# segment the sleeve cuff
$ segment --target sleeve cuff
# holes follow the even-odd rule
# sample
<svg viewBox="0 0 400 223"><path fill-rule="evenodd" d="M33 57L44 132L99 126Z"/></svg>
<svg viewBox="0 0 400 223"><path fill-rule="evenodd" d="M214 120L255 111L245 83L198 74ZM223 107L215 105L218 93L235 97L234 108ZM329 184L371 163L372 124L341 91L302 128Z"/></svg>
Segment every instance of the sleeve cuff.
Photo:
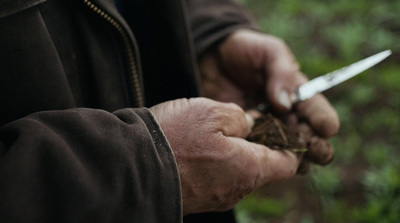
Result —
<svg viewBox="0 0 400 223"><path fill-rule="evenodd" d="M167 219L175 218L178 222L182 222L182 202L180 181L178 169L176 161L172 150L162 130L150 110L145 108L146 109L132 109L143 121L147 127L152 137L155 146L158 153L158 158L161 162L162 173L161 176L163 184L165 191L160 191L160 196L167 196L167 199L171 200L170 205L164 206L162 211L167 214L174 215Z"/></svg>

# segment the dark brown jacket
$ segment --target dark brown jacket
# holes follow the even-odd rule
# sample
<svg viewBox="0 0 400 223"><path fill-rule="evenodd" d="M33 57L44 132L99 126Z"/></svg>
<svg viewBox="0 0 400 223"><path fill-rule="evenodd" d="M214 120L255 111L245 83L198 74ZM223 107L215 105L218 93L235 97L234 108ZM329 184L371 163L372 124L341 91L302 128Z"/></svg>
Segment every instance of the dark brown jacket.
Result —
<svg viewBox="0 0 400 223"><path fill-rule="evenodd" d="M166 139L151 113L144 106L150 106L170 99L198 96L198 87L196 57L239 27L246 27L250 23L241 8L229 0L191 0L184 2L177 0L128 0L122 11L126 20L118 13L111 0L0 0L0 222L180 222L182 218L179 178L174 157Z"/></svg>

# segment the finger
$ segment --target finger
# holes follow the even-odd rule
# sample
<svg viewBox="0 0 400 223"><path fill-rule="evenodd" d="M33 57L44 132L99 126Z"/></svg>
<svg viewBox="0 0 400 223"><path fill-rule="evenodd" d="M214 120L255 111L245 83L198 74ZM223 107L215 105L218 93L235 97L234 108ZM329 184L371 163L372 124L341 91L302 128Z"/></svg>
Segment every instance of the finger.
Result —
<svg viewBox="0 0 400 223"><path fill-rule="evenodd" d="M247 114L254 120L255 120L261 117L262 115L258 110L254 109L248 109L247 111L246 109L246 114Z"/></svg>
<svg viewBox="0 0 400 223"><path fill-rule="evenodd" d="M299 85L307 80L304 75L301 74L299 70L299 66L295 59L294 55L292 53L285 43L279 40L275 40L275 42L271 43L268 50L268 59L266 65L266 69L268 77L267 81L266 92L271 104L275 110L280 112L289 111L291 108L292 104L289 96L291 92L294 92Z"/></svg>
<svg viewBox="0 0 400 223"><path fill-rule="evenodd" d="M337 114L335 110L325 97L320 94L298 104L296 108L298 115L302 118L306 119L309 124L310 124L312 128L319 136L327 138L336 135L339 129L340 125L339 119Z"/></svg>
<svg viewBox="0 0 400 223"><path fill-rule="evenodd" d="M235 151L239 151L240 162L239 164L244 173L246 182L251 182L254 189L267 183L271 183L285 180L291 178L296 174L300 161L299 157L294 153L287 151L272 150L265 146L247 141L239 138L227 137L228 145L235 149Z"/></svg>
<svg viewBox="0 0 400 223"><path fill-rule="evenodd" d="M305 159L311 162L322 165L325 165L329 163L333 160L334 156L334 152L333 148L326 140L316 136L312 136L309 141L309 145L308 150L304 157L304 159Z"/></svg>
<svg viewBox="0 0 400 223"><path fill-rule="evenodd" d="M297 89L301 84L306 82L307 78L300 72L296 72L288 70L285 72L281 72L281 76L271 76L267 84L267 95L270 102L275 111L282 112L286 112L290 111L293 105L293 101L290 95L297 90Z"/></svg>
<svg viewBox="0 0 400 223"><path fill-rule="evenodd" d="M265 146L263 150L266 156L259 160L263 166L263 173L267 183L277 182L285 180L290 178L296 174L300 162L299 158L296 154L286 150L272 150L266 147Z"/></svg>
<svg viewBox="0 0 400 223"><path fill-rule="evenodd" d="M334 156L334 150L332 146L328 143L328 141L315 135L309 126L310 125L304 124L306 123L302 123L298 125L298 129L300 133L302 138L304 138L307 143L307 146L308 150L304 155L304 159L311 162L322 165L324 165L332 161Z"/></svg>
<svg viewBox="0 0 400 223"><path fill-rule="evenodd" d="M243 109L239 106L233 103L220 103L221 105L220 109L216 112L221 115L222 122L220 126L220 129L225 136L232 136L236 137L245 138L249 135L254 124L254 119L250 115L245 113Z"/></svg>

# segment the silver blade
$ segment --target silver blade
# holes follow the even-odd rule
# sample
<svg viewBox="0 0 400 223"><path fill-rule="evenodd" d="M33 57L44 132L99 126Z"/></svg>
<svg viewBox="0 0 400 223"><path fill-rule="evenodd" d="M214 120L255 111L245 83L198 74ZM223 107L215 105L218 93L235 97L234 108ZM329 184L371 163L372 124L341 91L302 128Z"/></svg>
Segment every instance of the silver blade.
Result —
<svg viewBox="0 0 400 223"><path fill-rule="evenodd" d="M347 66L311 80L308 82L300 86L293 97L293 101L296 102L307 100L316 94L326 90L353 77L362 72L366 70L380 62L386 58L391 54L391 50L386 50L357 62L348 66Z"/></svg>

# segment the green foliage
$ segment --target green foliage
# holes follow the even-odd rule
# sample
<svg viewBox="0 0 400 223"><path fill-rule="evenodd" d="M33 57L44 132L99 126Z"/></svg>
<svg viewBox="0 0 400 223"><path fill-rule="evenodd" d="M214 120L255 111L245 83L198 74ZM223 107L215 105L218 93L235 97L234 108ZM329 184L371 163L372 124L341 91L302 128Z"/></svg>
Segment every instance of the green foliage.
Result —
<svg viewBox="0 0 400 223"><path fill-rule="evenodd" d="M319 167L315 166L314 169L313 173L311 176L312 180L315 185L316 189L323 192L323 196L324 195L330 198L334 196L336 192L340 191L341 183L340 185L339 170L334 166L328 166L324 168Z"/></svg>
<svg viewBox="0 0 400 223"><path fill-rule="evenodd" d="M279 37L286 41L293 51L302 67L302 71L311 78L334 70L386 49L392 49L393 55L382 63L358 76L326 92L326 95L336 109L341 120L341 129L337 137L330 139L336 150L334 162L324 167L313 167L311 173L306 177L309 181L309 190L319 197L322 210L316 210L312 213L306 213L303 217L288 221L289 209L294 202L301 202L297 198L300 194L293 194L293 197L269 198L256 193L248 200L241 202L236 210L241 223L256 222L267 222L273 217L281 217L281 222L367 222L383 222L389 223L400 222L400 89L400 45L398 41L400 34L400 1L396 0L318 0L285 0L277 1L255 0L241 0L246 4L257 20L262 31Z"/></svg>
<svg viewBox="0 0 400 223"><path fill-rule="evenodd" d="M287 211L287 207L291 201L288 199L278 200L270 198L265 198L255 193L247 197L236 207L237 217L240 222L250 222L255 223L260 222L265 222L265 217L275 217L284 215Z"/></svg>
<svg viewBox="0 0 400 223"><path fill-rule="evenodd" d="M367 203L362 210L363 214L362 218L363 222L398 222L400 218L400 162L396 159L392 165L392 162L387 162L390 164L385 164L379 168L372 169L366 172L363 182L368 193L366 195Z"/></svg>

